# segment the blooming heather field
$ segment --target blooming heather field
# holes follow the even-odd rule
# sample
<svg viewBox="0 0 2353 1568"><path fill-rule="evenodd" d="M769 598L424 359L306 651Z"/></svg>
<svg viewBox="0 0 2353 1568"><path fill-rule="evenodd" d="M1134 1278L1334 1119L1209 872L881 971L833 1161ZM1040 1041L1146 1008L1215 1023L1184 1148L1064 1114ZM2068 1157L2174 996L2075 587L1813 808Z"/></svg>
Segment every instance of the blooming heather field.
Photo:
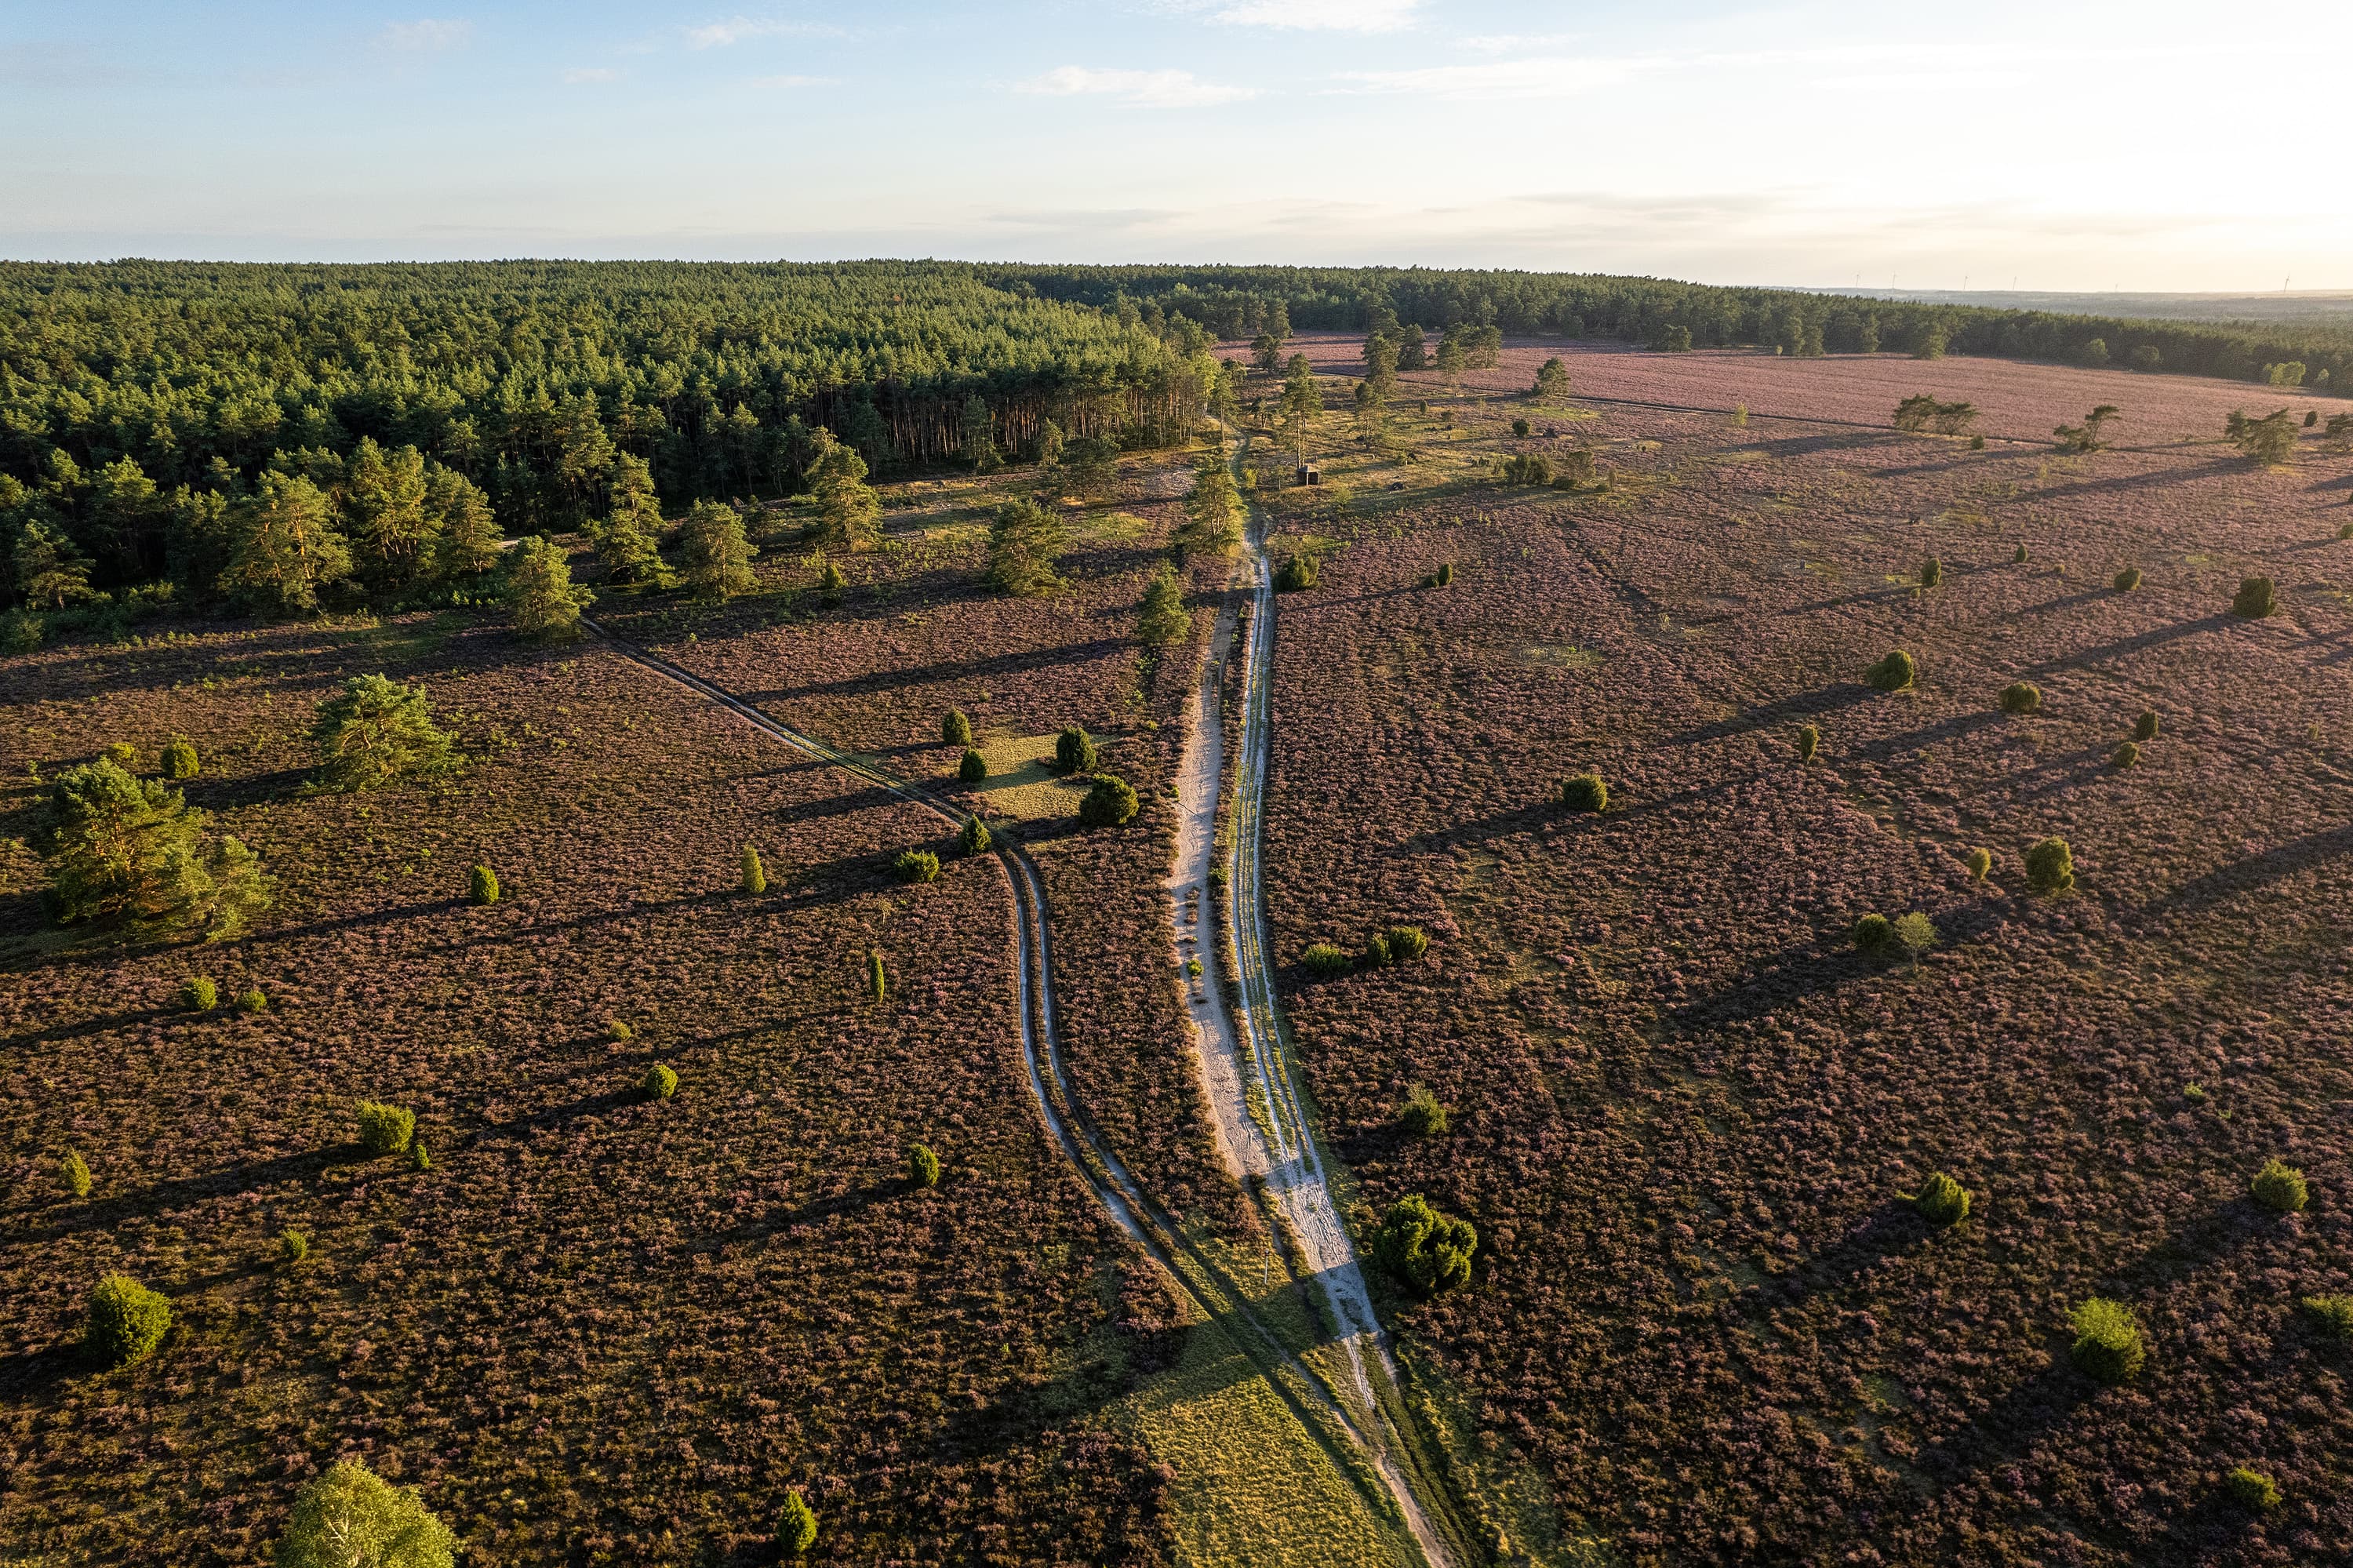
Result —
<svg viewBox="0 0 2353 1568"><path fill-rule="evenodd" d="M607 652L531 652L453 614L361 629L205 632L164 647L51 650L5 666L7 893L0 910L0 1139L6 1176L0 1252L0 1542L41 1563L261 1563L300 1484L343 1454L418 1488L481 1563L686 1563L758 1558L787 1487L803 1487L823 1520L819 1561L913 1563L1162 1561L1164 1472L1088 1418L1121 1388L1124 1245L1047 1140L1027 1094L1012 1017L1008 892L995 865L955 863L920 890L892 883L881 850L935 832L922 813L862 792ZM32 780L120 738L153 752L185 731L207 762L188 795L259 848L280 880L279 904L243 941L135 954L59 948L41 919L24 838L44 815ZM446 789L298 799L311 705L346 672L425 679L474 762ZM173 1298L173 1335L145 1364L97 1372L72 1353L85 1292L110 1269L128 1270ZM413 1107L434 1168L360 1157L350 1107L363 1096ZM269 996L265 1013L176 1012L174 992L191 969ZM918 1139L939 1150L946 1172L935 1192L903 1189L903 1149ZM495 864L506 896L488 908L463 900L472 863ZM677 1069L677 1098L649 1104L633 1088L651 1061ZM96 1185L75 1202L56 1176L68 1145L86 1157ZM738 847L764 849L769 891L738 893ZM868 949L883 952L892 996L878 1006L863 989ZM276 1262L283 1228L308 1233L307 1262Z"/></svg>
<svg viewBox="0 0 2353 1568"><path fill-rule="evenodd" d="M1407 1335L1462 1380L1486 1429L1545 1469L1568 1518L1636 1563L1891 1562L2146 1563L2320 1562L2353 1540L2353 1365L2295 1309L2298 1296L2353 1287L2346 1122L2353 1083L2353 461L2306 449L2294 467L2255 471L2221 446L2082 457L1781 420L1778 413L1880 420L1909 391L1973 397L2000 431L2032 437L2095 399L2124 404L2134 434L2215 434L2230 406L2274 407L2261 388L2010 365L1568 353L1580 391L1751 411L1732 419L1592 404L1595 418L1466 400L1452 432L1407 418L1419 466L1333 456L1356 498L1314 523L1339 542L1314 590L1281 599L1267 885L1281 953L1410 919L1436 938L1423 963L1325 980L1286 975L1292 1022L1329 1132L1374 1206L1415 1191L1476 1221L1483 1242L1471 1288L1399 1312ZM1423 483L1451 451L1562 450L1504 431L1522 414L1597 448L1616 482L1602 494ZM2067 1310L2094 1293L2125 1300L2148 1331L2147 1371L2107 1389L2071 1369ZM1871 912L1929 915L1940 941L1915 963L1859 955L1848 929ZM1942 1169L1976 1194L1969 1220L1935 1233L1898 1197ZM2310 1208L2283 1218L2249 1201L2249 1178L2275 1154L2310 1176ZM2031 895L2021 852L2053 832L2073 843L2074 895ZM1456 1108L1451 1137L1408 1142L1391 1113L1417 1082ZM2243 1464L2274 1477L2284 1501L2261 1515L2223 1499L2221 1473ZM1608 815L1570 815L1554 803L1561 777L1589 768L1610 782ZM2275 577L2283 612L2254 622L2227 613L2242 574ZM1895 646L1920 661L1917 690L1883 695L1860 676ZM2163 723L2135 768L2110 761L2145 708ZM2044 693L2039 715L2003 715L1997 695L2022 679ZM1524 392L1544 346L1483 378ZM1962 863L1980 845L1994 856L1984 885ZM1451 561L1451 588L1416 586ZM1943 584L1913 591L1932 555Z"/></svg>

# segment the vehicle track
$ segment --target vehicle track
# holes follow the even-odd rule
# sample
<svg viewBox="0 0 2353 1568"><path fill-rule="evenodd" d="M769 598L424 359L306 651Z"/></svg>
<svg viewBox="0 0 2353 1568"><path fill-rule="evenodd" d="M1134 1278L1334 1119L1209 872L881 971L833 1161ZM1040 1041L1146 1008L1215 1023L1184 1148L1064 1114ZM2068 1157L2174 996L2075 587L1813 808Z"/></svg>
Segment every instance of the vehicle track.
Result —
<svg viewBox="0 0 2353 1568"><path fill-rule="evenodd" d="M1006 874L1011 894L1018 960L1016 985L1022 1052L1031 1091L1050 1137L1113 1221L1161 1266L1206 1319L1221 1320L1264 1380L1351 1483L1372 1493L1377 1511L1403 1522L1433 1568L1451 1568L1455 1559L1434 1536L1389 1452L1391 1444L1366 1431L1357 1409L1286 1348L1278 1335L1252 1311L1244 1288L1185 1235L1180 1225L1157 1209L1084 1118L1064 1065L1052 1000L1050 937L1042 886L1025 850L1001 838L990 852ZM582 624L621 655L729 710L770 736L960 827L965 814L922 788L786 726L734 694L622 638L584 615ZM1385 1424L1387 1414L1366 1388L1365 1407Z"/></svg>

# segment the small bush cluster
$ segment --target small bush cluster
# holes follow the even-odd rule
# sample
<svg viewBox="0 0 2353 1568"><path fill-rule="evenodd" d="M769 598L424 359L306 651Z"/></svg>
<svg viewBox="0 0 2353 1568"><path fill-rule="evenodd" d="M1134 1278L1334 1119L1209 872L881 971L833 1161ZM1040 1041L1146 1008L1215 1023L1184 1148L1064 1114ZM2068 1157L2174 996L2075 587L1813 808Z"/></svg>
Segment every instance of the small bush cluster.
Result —
<svg viewBox="0 0 2353 1568"><path fill-rule="evenodd" d="M799 1489L794 1489L788 1492L780 1512L775 1536L775 1543L778 1551L789 1556L798 1556L806 1553L815 1543L818 1531L818 1519Z"/></svg>
<svg viewBox="0 0 2353 1568"><path fill-rule="evenodd" d="M1857 949L1868 955L1877 956L1885 952L1894 945L1895 939L1892 922L1885 916L1875 912L1865 914L1857 919L1851 930L1851 938Z"/></svg>
<svg viewBox="0 0 2353 1568"><path fill-rule="evenodd" d="M2267 1161L2252 1181L2251 1192L2257 1202L2275 1213L2287 1213L2302 1211L2309 1200L2309 1188L2303 1172L2274 1157Z"/></svg>
<svg viewBox="0 0 2353 1568"><path fill-rule="evenodd" d="M1280 592L1303 591L1316 588L1320 576L1320 560L1314 553L1299 552L1287 558L1276 573L1275 587Z"/></svg>
<svg viewBox="0 0 2353 1568"><path fill-rule="evenodd" d="M989 829L976 815L966 817L960 830L957 842L959 853L967 857L986 853L991 847L993 841Z"/></svg>
<svg viewBox="0 0 2353 1568"><path fill-rule="evenodd" d="M497 903L501 896L500 883L494 871L488 864L477 864L472 868L470 883L470 901L477 906L486 906Z"/></svg>
<svg viewBox="0 0 2353 1568"><path fill-rule="evenodd" d="M2077 1368L2103 1383L2118 1384L2135 1378L2147 1361L2147 1348L2142 1330L2128 1307L2113 1299L2094 1297L2084 1299L2071 1314L2076 1335L2070 1352Z"/></svg>
<svg viewBox="0 0 2353 1568"><path fill-rule="evenodd" d="M915 1188L932 1188L937 1186L941 1174L941 1163L936 1154L924 1144L912 1144L907 1152L907 1172L910 1185Z"/></svg>
<svg viewBox="0 0 2353 1568"><path fill-rule="evenodd" d="M1931 1174L1910 1201L1917 1213L1931 1224L1940 1227L1949 1227L1967 1218L1971 1210L1972 1199L1968 1190L1945 1172L1937 1171Z"/></svg>
<svg viewBox="0 0 2353 1568"><path fill-rule="evenodd" d="M2141 758L2141 748L2137 742L2126 740L2118 745L2111 758L2111 765L2120 769L2129 768L2137 765Z"/></svg>
<svg viewBox="0 0 2353 1568"><path fill-rule="evenodd" d="M61 1158L58 1168L61 1181L66 1191L76 1200L86 1199L92 1188L92 1178L85 1161L78 1150L69 1148Z"/></svg>
<svg viewBox="0 0 2353 1568"><path fill-rule="evenodd" d="M2317 1331L2338 1340L2353 1340L2353 1295L2338 1294L2325 1294L2301 1298L2299 1304Z"/></svg>
<svg viewBox="0 0 2353 1568"><path fill-rule="evenodd" d="M2253 1511L2267 1512L2278 1507L2283 1497L2273 1478L2246 1466L2234 1467L2226 1474L2224 1487L2234 1502Z"/></svg>
<svg viewBox="0 0 2353 1568"><path fill-rule="evenodd" d="M958 776L961 781L967 784L980 784L989 777L988 765L983 753L976 749L968 747L963 752L958 768Z"/></svg>
<svg viewBox="0 0 2353 1568"><path fill-rule="evenodd" d="M1346 953L1336 945L1324 940L1308 945L1302 954L1302 965L1312 974L1324 978L1332 978L1346 972L1351 967L1351 960Z"/></svg>
<svg viewBox="0 0 2353 1568"><path fill-rule="evenodd" d="M1865 682L1876 690L1891 693L1910 689L1916 680L1916 665L1912 656L1903 649L1891 651L1865 672Z"/></svg>
<svg viewBox="0 0 2353 1568"><path fill-rule="evenodd" d="M1082 727L1069 726L1059 732L1056 742L1056 765L1060 771L1068 774L1081 774L1093 772L1099 760L1098 747Z"/></svg>
<svg viewBox="0 0 2353 1568"><path fill-rule="evenodd" d="M414 1136L416 1118L414 1112L405 1107L373 1102L361 1101L354 1109L358 1140L365 1152L374 1158L406 1150Z"/></svg>
<svg viewBox="0 0 2353 1568"><path fill-rule="evenodd" d="M1397 1113L1398 1123L1408 1134L1423 1139L1443 1136L1449 1130L1450 1118L1447 1109L1426 1086L1415 1085Z"/></svg>
<svg viewBox="0 0 2353 1568"><path fill-rule="evenodd" d="M1469 1222L1445 1215L1418 1193L1400 1200L1389 1208L1374 1237L1372 1249L1377 1261L1415 1295L1425 1298L1468 1284L1477 1243L1476 1230Z"/></svg>
<svg viewBox="0 0 2353 1568"><path fill-rule="evenodd" d="M1443 563L1421 579L1421 586L1426 588L1451 587L1455 579L1455 566L1451 563Z"/></svg>
<svg viewBox="0 0 2353 1568"><path fill-rule="evenodd" d="M952 709L942 718L941 737L943 745L968 747L974 743L974 734L968 716L960 710Z"/></svg>
<svg viewBox="0 0 2353 1568"><path fill-rule="evenodd" d="M1559 799L1562 805L1571 810L1596 813L1606 812L1609 803L1608 783L1599 773L1589 771L1565 779L1559 788Z"/></svg>
<svg viewBox="0 0 2353 1568"><path fill-rule="evenodd" d="M1935 557L1929 557L1923 562L1918 573L1918 586L1924 589L1935 589L1941 585L1943 571L1941 561Z"/></svg>
<svg viewBox="0 0 2353 1568"><path fill-rule="evenodd" d="M2274 614L2278 608L2274 580L2268 577L2254 576L2243 578L2234 597L2232 607L2232 613L2245 619L2263 619Z"/></svg>
<svg viewBox="0 0 2353 1568"><path fill-rule="evenodd" d="M1367 939L1363 962L1366 969L1416 961L1427 954L1430 947L1429 937L1420 927L1408 925L1397 925L1374 934Z"/></svg>
<svg viewBox="0 0 2353 1568"><path fill-rule="evenodd" d="M162 770L164 778L176 782L196 778L200 771L200 761L195 747L185 736L176 736L164 747L162 757Z"/></svg>
<svg viewBox="0 0 2353 1568"><path fill-rule="evenodd" d="M1810 724L1800 726L1797 733L1797 743L1798 754L1801 762L1810 762L1817 757L1820 741L1820 732L1816 726Z"/></svg>
<svg viewBox="0 0 2353 1568"><path fill-rule="evenodd" d="M1989 850L1979 847L1969 850L1964 858L1964 863L1973 880L1981 884L1988 880L1992 867L1992 855Z"/></svg>
<svg viewBox="0 0 2353 1568"><path fill-rule="evenodd" d="M309 1239L304 1233L290 1228L281 1231L279 1239L279 1255L281 1262L290 1266L299 1265L307 1259L310 1252Z"/></svg>
<svg viewBox="0 0 2353 1568"><path fill-rule="evenodd" d="M2132 737L2136 742L2146 743L2157 737L2160 731L2161 722L2159 715L2154 711L2145 710L2137 718Z"/></svg>
<svg viewBox="0 0 2353 1568"><path fill-rule="evenodd" d="M210 978L200 975L191 975L185 980L177 995L184 1010L194 1012L206 1012L217 1006L218 997L217 986Z"/></svg>
<svg viewBox="0 0 2353 1568"><path fill-rule="evenodd" d="M235 999L236 1004L240 1011L248 1014L259 1014L268 1010L268 999L264 991L257 985L238 993Z"/></svg>
<svg viewBox="0 0 2353 1568"><path fill-rule="evenodd" d="M106 1366L133 1364L155 1351L168 1330L172 1316L169 1300L125 1275L109 1275L95 1287L89 1300L83 1340L85 1350Z"/></svg>
<svg viewBox="0 0 2353 1568"><path fill-rule="evenodd" d="M2143 576L2137 567L2126 567L2119 571L2112 581L2116 591L2126 592L2136 590L2143 582Z"/></svg>
<svg viewBox="0 0 2353 1568"><path fill-rule="evenodd" d="M647 1099L654 1101L666 1101L673 1097L678 1088L679 1079L675 1070L663 1063L653 1063L649 1065L640 1081L640 1089Z"/></svg>
<svg viewBox="0 0 2353 1568"><path fill-rule="evenodd" d="M932 852L923 850L909 850L901 853L892 863L892 873L899 882L911 885L933 882L938 877L940 864L937 855Z"/></svg>
<svg viewBox="0 0 2353 1568"><path fill-rule="evenodd" d="M1139 808L1139 800L1134 789L1123 779L1105 774L1098 777L1081 802L1078 815L1082 825L1092 828L1121 826L1133 819Z"/></svg>
<svg viewBox="0 0 2353 1568"><path fill-rule="evenodd" d="M2038 894L2052 896L2072 891L2075 882L2070 846L2065 839L2053 835L2037 842L2025 852L2024 863L2030 886Z"/></svg>
<svg viewBox="0 0 2353 1568"><path fill-rule="evenodd" d="M296 1495L285 1534L273 1557L278 1568L452 1568L458 1543L449 1529L427 1510L415 1489L392 1487L355 1460L336 1463Z"/></svg>
<svg viewBox="0 0 2353 1568"><path fill-rule="evenodd" d="M2037 713L2041 706L2042 694L2039 688L2029 683L2020 682L2006 687L2000 695L2000 704L2002 712L2015 715L2026 715Z"/></svg>

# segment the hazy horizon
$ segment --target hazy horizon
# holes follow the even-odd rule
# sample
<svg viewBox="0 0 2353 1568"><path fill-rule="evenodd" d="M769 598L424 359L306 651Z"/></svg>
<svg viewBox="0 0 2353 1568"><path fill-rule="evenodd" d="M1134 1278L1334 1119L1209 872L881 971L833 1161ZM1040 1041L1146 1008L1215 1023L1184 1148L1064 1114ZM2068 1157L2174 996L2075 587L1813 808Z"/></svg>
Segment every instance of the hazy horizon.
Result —
<svg viewBox="0 0 2353 1568"><path fill-rule="evenodd" d="M326 14L273 0L225 17L106 2L19 7L0 24L2 254L24 260L414 260L522 258L829 260L854 257L1514 267L1822 289L2250 294L2353 287L2353 204L2312 200L2328 168L2317 139L2269 126L2287 113L2270 70L2281 36L2222 30L2184 4L2076 5L2063 15L2000 0L1957 42L1947 20L1845 4L1539 6L1419 0L1169 0L1123 5L887 6L480 4L427 13L370 5ZM2283 29L2308 58L2353 46L2353 15L2328 14Z"/></svg>

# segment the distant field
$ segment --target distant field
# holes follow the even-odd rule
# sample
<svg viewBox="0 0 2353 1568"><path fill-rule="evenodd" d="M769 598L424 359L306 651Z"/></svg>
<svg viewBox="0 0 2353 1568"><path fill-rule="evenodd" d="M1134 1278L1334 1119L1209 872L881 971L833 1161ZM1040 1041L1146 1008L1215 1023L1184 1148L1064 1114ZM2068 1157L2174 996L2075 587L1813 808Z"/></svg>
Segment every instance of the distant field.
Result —
<svg viewBox="0 0 2353 1568"><path fill-rule="evenodd" d="M1831 1561L2131 1563L2318 1561L2353 1533L2344 1362L2295 1301L2353 1284L2342 1118L2353 1090L2353 462L2308 441L2294 467L2260 471L2215 440L2231 407L2344 407L2233 384L1973 361L1662 355L1516 340L1459 402L1409 375L1385 458L1331 419L1320 459L1345 503L1299 501L1327 544L1318 588L1280 599L1268 884L1280 954L1409 919L1436 938L1426 963L1321 981L1290 971L1289 1016L1331 1138L1375 1206L1416 1191L1476 1222L1483 1245L1472 1287L1398 1319L1480 1402L1487 1433L1549 1474L1564 1513L1634 1563ZM2150 1365L2133 1386L2104 1391L2067 1364L2067 1308L2094 1292L2125 1299L2148 1330ZM1614 482L1582 495L1475 483L1485 454L1595 449ZM1806 422L1884 419L1913 390L1975 400L2010 447ZM1915 964L1858 954L1848 932L1860 915L1926 912L1939 943ZM2098 400L2123 405L2137 450L2061 457L2046 433ZM1594 402L1582 420L1519 397L1555 352L1582 393L1728 411L1685 414ZM1899 1201L1941 1168L1978 1195L1967 1224L1934 1234ZM2311 1209L2283 1220L2249 1201L2248 1180L2274 1153L2310 1174ZM2073 844L2079 887L2057 901L2026 889L2021 852L2054 832ZM2221 1473L2243 1463L2277 1476L2288 1500L2260 1520L2218 1499ZM1393 1112L1417 1082L1456 1108L1451 1137L1409 1140ZM1572 816L1554 803L1561 777L1590 767L1610 781L1609 814ZM1918 689L1887 696L1862 683L1864 667L1899 645L1919 659ZM2255 622L2228 613L2244 575L2275 577L2283 612ZM2112 760L2145 708L2163 723L2135 768ZM2040 715L2003 715L1997 695L2021 679L2043 691ZM1306 345L1335 375L1355 371L1353 339ZM1989 883L1972 883L1962 855L1992 851ZM1802 724L1820 731L1819 760L1797 758ZM1451 562L1453 588L1417 586Z"/></svg>

